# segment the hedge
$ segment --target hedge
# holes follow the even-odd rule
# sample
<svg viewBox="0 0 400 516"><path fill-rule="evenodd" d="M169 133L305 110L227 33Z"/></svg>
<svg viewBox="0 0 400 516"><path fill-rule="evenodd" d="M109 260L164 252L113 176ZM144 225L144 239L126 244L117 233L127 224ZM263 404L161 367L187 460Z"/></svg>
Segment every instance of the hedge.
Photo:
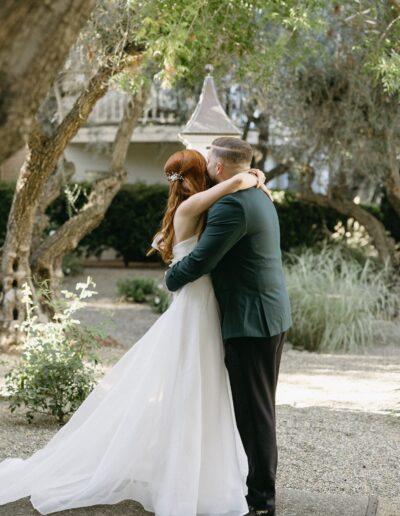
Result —
<svg viewBox="0 0 400 516"><path fill-rule="evenodd" d="M126 264L131 261L157 261L159 256L145 257L150 247L152 238L159 228L165 208L169 189L164 185L146 185L142 183L124 185L114 199L100 225L82 240L79 247L87 254L101 255L102 250L110 247L116 250ZM52 229L67 221L67 201L65 196L61 196L50 206L47 212L52 222ZM82 194L78 199L76 205L78 209L84 202L85 198ZM82 185L83 188L90 189L90 185Z"/></svg>
<svg viewBox="0 0 400 516"><path fill-rule="evenodd" d="M78 251L84 254L92 253L98 255L106 248L114 248L125 263L132 261L154 261L159 259L157 255L145 257L153 236L160 226L168 195L168 185L146 185L142 183L124 185L114 199L101 224L81 241ZM311 247L326 238L328 232L332 232L339 221L346 223L346 217L331 209L321 207L299 201L292 192L283 191L275 202L280 221L281 231L281 246L283 251L288 251L299 246ZM0 182L0 246L2 245L6 231L7 215L10 208L15 184ZM66 195L61 195L47 210L51 222L49 229L54 229L68 219L68 213ZM377 205L365 207L381 219L396 239L400 240L399 229L390 207L386 201L380 209ZM75 202L78 209L86 201L83 192ZM90 184L81 184L83 189L90 190Z"/></svg>

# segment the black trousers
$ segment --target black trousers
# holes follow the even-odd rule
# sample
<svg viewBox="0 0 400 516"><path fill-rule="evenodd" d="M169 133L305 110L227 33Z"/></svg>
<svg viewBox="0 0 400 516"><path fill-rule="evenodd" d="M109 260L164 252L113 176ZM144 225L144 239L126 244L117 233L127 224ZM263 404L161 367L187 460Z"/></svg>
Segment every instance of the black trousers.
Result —
<svg viewBox="0 0 400 516"><path fill-rule="evenodd" d="M278 456L276 438L275 395L284 340L287 332L284 332L275 336L262 338L244 337L228 339L224 342L225 348L225 363L229 374L236 420L238 428L249 463L249 473L247 481L248 491L247 499L248 503L258 509L273 507L275 502L275 481Z"/></svg>

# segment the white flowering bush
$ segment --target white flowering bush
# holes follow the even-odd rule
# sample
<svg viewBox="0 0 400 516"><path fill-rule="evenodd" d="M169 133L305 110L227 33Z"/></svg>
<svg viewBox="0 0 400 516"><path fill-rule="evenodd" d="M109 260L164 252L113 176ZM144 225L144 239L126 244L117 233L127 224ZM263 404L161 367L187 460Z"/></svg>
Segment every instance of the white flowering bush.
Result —
<svg viewBox="0 0 400 516"><path fill-rule="evenodd" d="M79 320L74 317L74 313L85 305L85 299L97 293L90 288L96 286L89 276L86 282L76 284L77 294L66 290L61 291L63 298L54 304L55 314L50 322L40 322L32 297L32 292L26 283L23 287L23 299L26 308L27 318L19 327L25 336L20 365L6 374L6 389L10 399L9 407L12 412L21 407L25 407L27 420L31 423L35 413L42 413L54 416L61 425L65 422L65 417L75 411L95 386L95 375L98 359L96 354L98 331L87 328L81 329Z"/></svg>

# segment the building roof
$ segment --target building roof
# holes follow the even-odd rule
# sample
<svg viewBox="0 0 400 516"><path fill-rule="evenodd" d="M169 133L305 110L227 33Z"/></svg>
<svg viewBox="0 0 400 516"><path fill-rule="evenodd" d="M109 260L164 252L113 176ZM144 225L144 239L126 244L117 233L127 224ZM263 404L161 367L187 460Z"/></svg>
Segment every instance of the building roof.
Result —
<svg viewBox="0 0 400 516"><path fill-rule="evenodd" d="M218 98L213 78L211 75L207 75L204 81L202 91L197 105L190 119L181 133L183 135L197 134L224 135L241 136L241 132L233 123L224 110Z"/></svg>

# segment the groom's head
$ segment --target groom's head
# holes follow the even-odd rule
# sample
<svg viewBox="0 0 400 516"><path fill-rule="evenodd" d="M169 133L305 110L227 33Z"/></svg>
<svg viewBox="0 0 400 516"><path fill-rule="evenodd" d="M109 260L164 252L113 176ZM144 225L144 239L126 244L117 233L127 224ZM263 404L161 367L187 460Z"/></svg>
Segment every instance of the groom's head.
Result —
<svg viewBox="0 0 400 516"><path fill-rule="evenodd" d="M207 158L207 169L211 179L215 182L221 182L229 178L238 173L249 169L252 158L252 148L248 143L238 138L232 137L221 137L214 140L211 145Z"/></svg>

